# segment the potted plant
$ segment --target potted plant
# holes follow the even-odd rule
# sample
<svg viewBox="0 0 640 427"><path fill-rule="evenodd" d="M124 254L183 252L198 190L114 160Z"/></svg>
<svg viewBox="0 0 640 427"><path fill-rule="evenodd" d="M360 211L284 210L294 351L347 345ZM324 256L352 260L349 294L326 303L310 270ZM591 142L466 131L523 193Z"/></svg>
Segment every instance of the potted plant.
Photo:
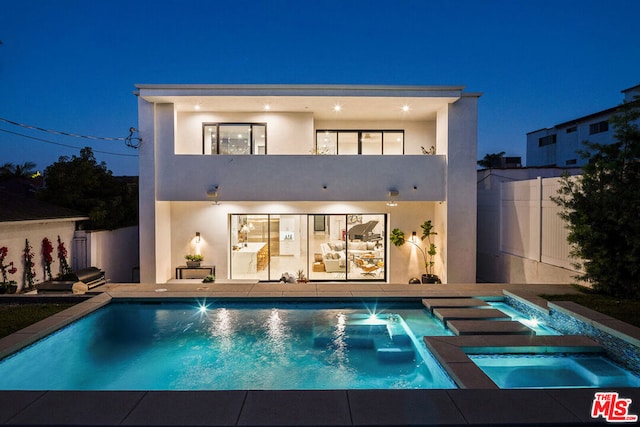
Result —
<svg viewBox="0 0 640 427"><path fill-rule="evenodd" d="M298 283L304 283L308 282L308 279L306 277L303 269L299 269L296 274L296 278Z"/></svg>
<svg viewBox="0 0 640 427"><path fill-rule="evenodd" d="M434 256L438 253L435 245L432 241L432 236L438 235L433 230L433 226L431 220L426 220L421 226L422 232L421 241L425 241L426 245L423 249L418 243L414 232L410 239L406 239L405 234L402 230L395 228L391 231L390 238L391 243L398 247L399 247L407 243L414 245L421 253L423 257L425 269L425 274L422 275L422 283L441 283L440 278L435 274L433 274Z"/></svg>
<svg viewBox="0 0 640 427"><path fill-rule="evenodd" d="M185 254L186 263L187 267L194 268L200 267L200 263L204 260L203 256L199 254L187 254L186 256Z"/></svg>
<svg viewBox="0 0 640 427"><path fill-rule="evenodd" d="M202 281L204 283L211 283L215 282L215 276L213 275L208 275L204 277Z"/></svg>

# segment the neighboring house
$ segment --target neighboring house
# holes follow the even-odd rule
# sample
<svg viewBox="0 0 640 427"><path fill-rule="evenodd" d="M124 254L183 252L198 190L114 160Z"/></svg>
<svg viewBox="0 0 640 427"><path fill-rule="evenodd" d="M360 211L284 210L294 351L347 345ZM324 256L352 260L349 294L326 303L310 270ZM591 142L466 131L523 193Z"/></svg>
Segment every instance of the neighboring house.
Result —
<svg viewBox="0 0 640 427"><path fill-rule="evenodd" d="M24 264L24 251L27 239L32 249L37 283L45 280L45 266L42 251L42 241L45 237L50 240L54 248L52 270L54 277L60 269L56 251L58 235L68 251L68 262L73 268L74 264L72 245L77 222L89 218L75 211L43 202L34 197L33 190L28 180L16 178L0 182L0 198L2 202L0 206L0 247L8 247L8 255L4 263L13 262L18 271L8 279L18 281L19 290L23 288Z"/></svg>
<svg viewBox="0 0 640 427"><path fill-rule="evenodd" d="M411 245L391 248L387 235L396 227L420 237L420 225L429 218L434 222L438 252L434 271L447 283L476 282L476 207L477 113L478 93L465 93L462 87L255 85L137 85L140 145L140 278L143 283L163 283L185 272L175 268L185 264L184 254L202 253L205 265L215 265L217 281L278 281L283 274L302 270L310 280L344 281L367 280L406 283L409 278L425 272L422 257Z"/></svg>
<svg viewBox="0 0 640 427"><path fill-rule="evenodd" d="M578 152L583 149L582 143L587 140L595 143L608 144L614 142L614 131L609 119L615 114L617 107L614 107L558 124L550 128L546 128L527 133L527 167L536 167L552 166L565 167L579 167L585 165L585 159L580 156ZM635 96L640 96L640 84L622 91L625 102L633 100Z"/></svg>

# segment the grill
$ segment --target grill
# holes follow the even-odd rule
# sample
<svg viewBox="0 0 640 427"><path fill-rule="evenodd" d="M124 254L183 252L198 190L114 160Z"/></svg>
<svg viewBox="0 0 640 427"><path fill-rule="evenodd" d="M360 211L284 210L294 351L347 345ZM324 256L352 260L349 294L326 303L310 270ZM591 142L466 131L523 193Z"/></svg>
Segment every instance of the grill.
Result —
<svg viewBox="0 0 640 427"><path fill-rule="evenodd" d="M88 291L88 290L106 283L105 272L96 267L89 267L75 271L70 275L66 276L64 280L57 280L45 281L37 286L38 293L46 293L50 292L61 293L83 293Z"/></svg>

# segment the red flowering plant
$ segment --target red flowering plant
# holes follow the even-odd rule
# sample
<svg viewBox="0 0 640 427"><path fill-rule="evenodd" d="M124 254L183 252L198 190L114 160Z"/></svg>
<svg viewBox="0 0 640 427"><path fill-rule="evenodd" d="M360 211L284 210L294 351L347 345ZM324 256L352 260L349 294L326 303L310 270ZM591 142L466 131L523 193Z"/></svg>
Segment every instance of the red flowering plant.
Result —
<svg viewBox="0 0 640 427"><path fill-rule="evenodd" d="M34 286L34 282L36 275L34 268L36 264L33 262L34 254L31 246L29 242L27 238L25 241L25 247L23 252L24 266L24 275L23 290L31 290Z"/></svg>
<svg viewBox="0 0 640 427"><path fill-rule="evenodd" d="M67 255L67 251L65 247L63 242L61 240L59 235L58 237L58 243L57 250L58 258L60 261L60 276L64 277L69 275L73 273L66 259Z"/></svg>
<svg viewBox="0 0 640 427"><path fill-rule="evenodd" d="M50 240L45 237L42 241L42 253L45 264L45 273L48 280L53 280L51 269L51 265L54 261L52 254L54 249Z"/></svg>
<svg viewBox="0 0 640 427"><path fill-rule="evenodd" d="M0 269L2 276L2 281L0 284L0 293L16 291L12 288L17 288L17 282L13 280L8 280L8 274L14 274L18 271L14 266L14 262L10 262L7 264L5 264L5 260L8 254L8 249L6 246L0 248Z"/></svg>

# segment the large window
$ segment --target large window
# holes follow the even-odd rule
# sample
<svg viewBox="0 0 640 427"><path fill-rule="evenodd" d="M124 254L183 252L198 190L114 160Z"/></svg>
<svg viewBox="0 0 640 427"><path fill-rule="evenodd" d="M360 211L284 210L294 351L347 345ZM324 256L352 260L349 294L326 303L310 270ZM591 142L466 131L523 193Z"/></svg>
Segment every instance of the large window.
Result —
<svg viewBox="0 0 640 427"><path fill-rule="evenodd" d="M294 277L301 269L309 280L324 281L373 280L382 281L386 279L386 214L334 214L330 215L310 214L260 214L250 215L231 215L230 222L230 251L231 279L273 281L279 281L285 272Z"/></svg>
<svg viewBox="0 0 640 427"><path fill-rule="evenodd" d="M230 155L239 155L266 154L266 124L262 123L203 123L203 153L208 153L210 148L211 154Z"/></svg>
<svg viewBox="0 0 640 427"><path fill-rule="evenodd" d="M404 131L394 130L318 130L316 133L316 154L335 155L400 155L404 154Z"/></svg>
<svg viewBox="0 0 640 427"><path fill-rule="evenodd" d="M606 132L609 130L609 124L607 120L599 122L591 124L590 123L589 130L589 134L594 134Z"/></svg>
<svg viewBox="0 0 640 427"><path fill-rule="evenodd" d="M549 145L556 144L557 138L556 134L551 134L553 135L548 135L544 137L539 138L539 147L541 147Z"/></svg>

